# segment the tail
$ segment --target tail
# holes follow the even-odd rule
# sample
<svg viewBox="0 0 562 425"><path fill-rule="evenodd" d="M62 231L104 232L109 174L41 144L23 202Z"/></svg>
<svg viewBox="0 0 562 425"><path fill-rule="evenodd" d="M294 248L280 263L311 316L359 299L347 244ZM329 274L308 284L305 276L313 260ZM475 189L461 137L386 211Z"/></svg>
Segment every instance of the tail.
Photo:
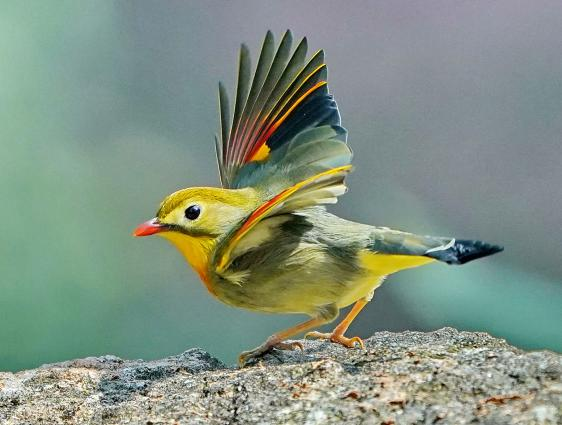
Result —
<svg viewBox="0 0 562 425"><path fill-rule="evenodd" d="M422 257L430 258L450 264L463 264L476 259L484 257L503 251L503 247L486 243L481 241L465 240L457 240L453 238L426 236L417 235L386 228L374 228L370 236L370 240L368 245L367 250L375 254L386 254L394 256L410 256L419 258Z"/></svg>
<svg viewBox="0 0 562 425"><path fill-rule="evenodd" d="M425 253L424 256L431 258L450 264L461 265L473 260L481 258L503 251L503 247L480 241L466 240L459 240L451 239L448 244L428 249Z"/></svg>

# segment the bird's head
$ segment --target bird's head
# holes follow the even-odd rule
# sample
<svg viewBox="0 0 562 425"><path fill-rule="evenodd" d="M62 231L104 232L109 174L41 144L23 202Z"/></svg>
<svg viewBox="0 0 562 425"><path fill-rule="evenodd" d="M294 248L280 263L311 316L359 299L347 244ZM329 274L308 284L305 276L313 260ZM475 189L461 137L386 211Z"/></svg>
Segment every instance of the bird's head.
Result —
<svg viewBox="0 0 562 425"><path fill-rule="evenodd" d="M147 236L156 234L170 240L182 253L195 270L203 277L206 273L208 262L218 240L233 229L249 214L255 209L258 201L255 191L249 188L233 190L218 188L186 188L173 193L165 198L154 218L138 226L134 232L134 236Z"/></svg>

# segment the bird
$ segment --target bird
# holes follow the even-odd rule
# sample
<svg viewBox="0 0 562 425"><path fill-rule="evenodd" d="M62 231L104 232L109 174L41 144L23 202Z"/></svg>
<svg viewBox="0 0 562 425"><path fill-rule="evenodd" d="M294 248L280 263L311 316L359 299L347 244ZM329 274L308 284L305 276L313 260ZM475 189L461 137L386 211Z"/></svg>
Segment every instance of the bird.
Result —
<svg viewBox="0 0 562 425"><path fill-rule="evenodd" d="M351 348L365 347L362 338L345 336L350 324L373 297L374 292L388 276L402 270L437 262L461 264L502 251L504 247L475 240L428 236L353 222L328 212L327 205L335 203L347 190L345 179L352 169L352 152L347 142L348 131L342 126L338 107L328 88L324 50L320 50L307 58L308 43L306 37L294 44L291 30L286 30L277 46L272 31L267 31L253 75L249 49L244 43L240 47L234 105L232 113L225 85L218 82L219 133L214 137L221 186L185 188L170 194L161 203L155 217L139 225L134 231L135 237L158 235L170 241L183 255L212 296L230 306L266 313L308 315L308 320L272 335L256 348L241 353L238 360L241 367L256 362L265 354L274 350L303 349L303 344L289 339L304 332L306 338L322 339ZM341 309L352 305L350 311L331 333L320 333L314 329L336 320Z"/></svg>

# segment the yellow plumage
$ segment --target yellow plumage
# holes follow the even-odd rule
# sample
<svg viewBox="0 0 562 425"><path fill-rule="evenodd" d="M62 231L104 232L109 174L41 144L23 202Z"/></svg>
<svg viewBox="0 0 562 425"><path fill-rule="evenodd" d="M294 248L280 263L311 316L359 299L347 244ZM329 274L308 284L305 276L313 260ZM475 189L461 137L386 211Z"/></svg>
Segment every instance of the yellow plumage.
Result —
<svg viewBox="0 0 562 425"><path fill-rule="evenodd" d="M177 232L162 232L160 235L171 242L183 255L192 268L196 271L211 293L215 294L213 288L207 285L208 279L207 268L209 263L209 259L216 245L216 241L210 237L196 237Z"/></svg>

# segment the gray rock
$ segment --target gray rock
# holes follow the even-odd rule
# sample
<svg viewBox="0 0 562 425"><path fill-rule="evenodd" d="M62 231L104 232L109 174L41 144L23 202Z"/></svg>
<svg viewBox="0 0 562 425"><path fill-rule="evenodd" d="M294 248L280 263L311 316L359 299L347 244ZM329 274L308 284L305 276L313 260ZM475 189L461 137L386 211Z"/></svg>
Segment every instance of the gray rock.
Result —
<svg viewBox="0 0 562 425"><path fill-rule="evenodd" d="M484 333L459 332L449 327L430 333L409 332L399 333L380 332L366 340L366 350L348 349L322 341L303 341L305 351L274 352L253 366L242 370L226 366L201 349L191 349L180 355L156 361L130 361L111 356L84 359L43 366L37 369L15 373L0 373L0 424L219 424L236 423L321 424L334 423L367 424L458 424L473 423L496 424L562 424L562 356L551 352L524 352Z"/></svg>

